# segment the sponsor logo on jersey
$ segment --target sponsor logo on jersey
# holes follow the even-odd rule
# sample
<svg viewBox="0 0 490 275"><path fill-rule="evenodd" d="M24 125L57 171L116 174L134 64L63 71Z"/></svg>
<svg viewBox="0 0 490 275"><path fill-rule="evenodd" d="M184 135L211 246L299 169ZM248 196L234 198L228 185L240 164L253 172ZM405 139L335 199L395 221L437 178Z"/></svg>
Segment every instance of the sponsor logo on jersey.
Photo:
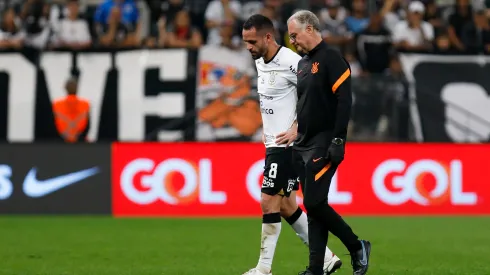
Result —
<svg viewBox="0 0 490 275"><path fill-rule="evenodd" d="M259 108L261 109L261 113L266 114L272 114L270 115L274 114L274 110L269 108Z"/></svg>
<svg viewBox="0 0 490 275"><path fill-rule="evenodd" d="M260 94L260 97L267 100L273 100L273 97L272 96L268 96L266 95Z"/></svg>

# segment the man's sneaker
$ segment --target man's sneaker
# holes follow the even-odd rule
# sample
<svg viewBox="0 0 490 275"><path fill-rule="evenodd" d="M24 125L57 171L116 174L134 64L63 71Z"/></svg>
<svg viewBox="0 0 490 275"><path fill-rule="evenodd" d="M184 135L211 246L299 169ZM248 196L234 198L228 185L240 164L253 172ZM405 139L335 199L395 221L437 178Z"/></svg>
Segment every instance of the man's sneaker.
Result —
<svg viewBox="0 0 490 275"><path fill-rule="evenodd" d="M371 250L371 245L369 241L361 240L360 241L362 248L356 252L352 253L351 254L351 262L353 269L353 274L356 275L364 275L367 273L369 265L369 258Z"/></svg>
<svg viewBox="0 0 490 275"><path fill-rule="evenodd" d="M242 275L272 275L272 273L268 273L268 274L263 273L257 269L255 268L253 268L251 269Z"/></svg>
<svg viewBox="0 0 490 275"><path fill-rule="evenodd" d="M329 275L335 273L342 265L342 261L334 254L330 260L329 261L325 261L324 266L324 273L325 275Z"/></svg>

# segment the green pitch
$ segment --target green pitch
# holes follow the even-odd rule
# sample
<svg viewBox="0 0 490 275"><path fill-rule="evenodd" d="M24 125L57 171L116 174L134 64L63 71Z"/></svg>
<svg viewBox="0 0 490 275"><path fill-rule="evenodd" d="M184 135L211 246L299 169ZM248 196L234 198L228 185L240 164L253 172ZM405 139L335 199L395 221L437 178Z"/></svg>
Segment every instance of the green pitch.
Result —
<svg viewBox="0 0 490 275"><path fill-rule="evenodd" d="M261 219L115 219L103 217L4 217L0 218L0 275L155 275L159 274L180 275L239 275L256 265L259 250ZM388 218L365 217L348 219L358 234L372 242L373 247L369 275L399 275L403 274L438 275L490 275L490 218L405 218ZM294 234L288 224L283 222L282 233L277 249L273 270L274 275L295 275L307 265L307 249ZM331 236L329 246L344 260L344 266L336 275L352 274L347 252L336 238Z"/></svg>

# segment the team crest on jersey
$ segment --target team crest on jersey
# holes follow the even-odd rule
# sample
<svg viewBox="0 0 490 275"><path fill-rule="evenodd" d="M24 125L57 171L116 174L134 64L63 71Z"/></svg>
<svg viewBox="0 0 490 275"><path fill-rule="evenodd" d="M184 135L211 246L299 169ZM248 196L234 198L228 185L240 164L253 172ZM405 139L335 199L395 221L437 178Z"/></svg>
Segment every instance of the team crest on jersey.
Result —
<svg viewBox="0 0 490 275"><path fill-rule="evenodd" d="M273 71L271 71L269 77L269 83L270 85L274 85L276 82L276 78L277 72Z"/></svg>
<svg viewBox="0 0 490 275"><path fill-rule="evenodd" d="M311 72L312 74L316 74L318 71L318 67L319 63L318 62L314 62L312 65Z"/></svg>

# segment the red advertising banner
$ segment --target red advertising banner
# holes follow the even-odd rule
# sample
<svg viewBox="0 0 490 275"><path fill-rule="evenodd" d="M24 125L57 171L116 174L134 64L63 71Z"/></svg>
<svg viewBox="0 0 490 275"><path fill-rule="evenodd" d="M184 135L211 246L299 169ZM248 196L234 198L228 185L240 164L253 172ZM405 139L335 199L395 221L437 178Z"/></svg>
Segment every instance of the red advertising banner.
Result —
<svg viewBox="0 0 490 275"><path fill-rule="evenodd" d="M246 143L115 143L113 147L113 215L118 216L259 216L261 211L259 203L265 150L262 144ZM450 215L454 214L475 215L490 214L490 162L486 160L490 153L490 145L428 144L349 144L346 149L346 158L339 168L330 188L329 201L342 215ZM299 191L298 202L303 201Z"/></svg>

